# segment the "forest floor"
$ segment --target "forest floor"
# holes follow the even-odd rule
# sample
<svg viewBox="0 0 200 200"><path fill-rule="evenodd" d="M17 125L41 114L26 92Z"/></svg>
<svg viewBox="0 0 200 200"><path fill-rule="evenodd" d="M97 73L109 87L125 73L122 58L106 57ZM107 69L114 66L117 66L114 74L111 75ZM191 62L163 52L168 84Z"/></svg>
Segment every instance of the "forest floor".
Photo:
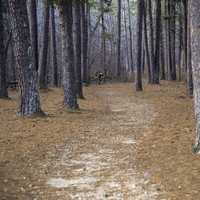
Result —
<svg viewBox="0 0 200 200"><path fill-rule="evenodd" d="M0 100L0 200L116 200L192 200L199 199L200 185L200 157L192 154L192 144L195 137L192 99L186 98L185 87L182 83L173 83L165 81L158 86L145 86L144 92L135 93L133 84L127 83L106 84L99 86L94 85L84 89L86 100L80 100L80 111L72 112L66 111L62 106L62 89L51 89L41 94L43 109L48 115L48 117L23 119L16 115L17 105L17 97L16 92L10 92L11 100Z"/></svg>

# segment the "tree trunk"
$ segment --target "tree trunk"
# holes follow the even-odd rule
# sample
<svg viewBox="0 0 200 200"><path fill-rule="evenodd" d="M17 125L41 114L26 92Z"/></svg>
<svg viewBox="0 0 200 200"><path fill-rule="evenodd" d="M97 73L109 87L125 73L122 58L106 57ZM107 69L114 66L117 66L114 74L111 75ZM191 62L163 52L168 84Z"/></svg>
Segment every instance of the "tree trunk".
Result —
<svg viewBox="0 0 200 200"><path fill-rule="evenodd" d="M88 66L88 20L86 12L86 4L88 3L87 0L83 0L82 2L81 0L82 20L82 45L83 61L83 82L86 86L89 85L89 81Z"/></svg>
<svg viewBox="0 0 200 200"><path fill-rule="evenodd" d="M61 23L62 41L62 57L63 73L63 77L64 97L64 105L69 109L78 109L78 105L76 95L75 73L75 71L74 52L73 37L73 22L72 5L72 1L70 0L59 0L58 2L60 18Z"/></svg>
<svg viewBox="0 0 200 200"><path fill-rule="evenodd" d="M196 131L196 141L194 149L195 154L196 153L200 153L200 77L199 79L200 75L200 42L200 11L199 13L200 7L200 1L198 0L191 0L190 6L191 24L191 44L192 50L191 48L192 56L192 64L194 83L194 90L195 110L195 114L197 122Z"/></svg>
<svg viewBox="0 0 200 200"><path fill-rule="evenodd" d="M164 43L164 32L162 23L161 23L160 27L161 25L160 38L161 36L160 41L160 63L161 77L160 76L161 80L166 80L165 67L165 58Z"/></svg>
<svg viewBox="0 0 200 200"><path fill-rule="evenodd" d="M145 1L144 5L145 9L144 10L144 36L145 48L145 52L147 64L148 74L148 82L151 83L152 83L152 78L151 63L150 59L149 46L148 39L147 24L147 5Z"/></svg>
<svg viewBox="0 0 200 200"><path fill-rule="evenodd" d="M82 58L81 55L82 51L81 53L82 46L81 44L82 38L80 32L81 34L81 2L82 1L78 0L75 3L75 21L76 31L75 35L76 49L76 88L78 97L82 99L84 98L83 95L82 84L81 67L82 67L81 58Z"/></svg>
<svg viewBox="0 0 200 200"><path fill-rule="evenodd" d="M17 66L18 82L21 96L20 101L20 109L19 111L22 116L31 116L37 113L41 113L40 104L39 92L38 85L38 74L35 67L33 63L33 54L31 46L29 26L27 10L26 6L26 0L16 1L18 0L8 0L9 4L11 20L12 33L14 44L15 55Z"/></svg>
<svg viewBox="0 0 200 200"><path fill-rule="evenodd" d="M130 48L130 61L131 69L134 76L134 71L133 56L133 46L132 48L133 44L132 37L133 37L132 33L132 29L131 24L132 24L131 17L130 2L131 1L127 0L128 10L128 11L129 27L128 25L129 29L129 33L130 37L129 36L130 41L129 44L130 42L129 46L130 44L129 50Z"/></svg>
<svg viewBox="0 0 200 200"><path fill-rule="evenodd" d="M6 55L4 43L4 30L3 15L2 0L0 0L0 98L7 98L8 96L7 86L6 79Z"/></svg>
<svg viewBox="0 0 200 200"><path fill-rule="evenodd" d="M142 85L142 38L143 22L143 18L144 4L144 0L140 0L138 1L137 10L137 47L136 45L137 51L137 56L136 60L137 64L136 63L137 69L136 86L136 91L141 91L143 90Z"/></svg>
<svg viewBox="0 0 200 200"><path fill-rule="evenodd" d="M38 54L38 28L37 15L37 11L36 0L28 0L27 3L27 4L29 19L30 34L31 40L31 44L33 52L33 62L36 68L37 71L39 67Z"/></svg>
<svg viewBox="0 0 200 200"><path fill-rule="evenodd" d="M187 48L187 90L189 97L193 97L193 81L192 66L191 48L191 31L190 16L190 12L188 12L188 29L187 33L188 33L187 39L188 37Z"/></svg>
<svg viewBox="0 0 200 200"><path fill-rule="evenodd" d="M154 38L153 23L152 8L152 1L150 0L148 0L148 8L149 20L149 24L150 28L149 33L150 47L150 51L151 67L151 72L152 78L151 78L153 82L153 76L154 60Z"/></svg>
<svg viewBox="0 0 200 200"><path fill-rule="evenodd" d="M104 20L104 0L100 0L101 8L101 23L102 21L101 25L102 29L101 36L101 66L104 70L105 72L106 68L106 41L105 32L106 32Z"/></svg>
<svg viewBox="0 0 200 200"><path fill-rule="evenodd" d="M155 50L154 62L153 73L153 84L159 84L159 71L160 65L159 61L160 55L160 40L161 32L160 34L161 28L161 0L156 0L156 33Z"/></svg>
<svg viewBox="0 0 200 200"><path fill-rule="evenodd" d="M52 56L53 72L53 82L54 86L58 87L58 71L57 56L57 52L56 37L56 33L55 16L55 9L53 5L52 4L50 8L51 14L51 44Z"/></svg>
<svg viewBox="0 0 200 200"><path fill-rule="evenodd" d="M178 21L179 19L179 41L178 56L178 75L179 73L178 78L178 80L181 81L182 79L182 71L181 73L182 67L181 68L182 61L181 63L182 59L182 55L183 41L183 25L182 14L179 14ZM180 9L182 12L182 8L180 4Z"/></svg>
<svg viewBox="0 0 200 200"><path fill-rule="evenodd" d="M44 18L43 25L42 36L42 40L41 45L42 43L40 59L39 65L40 64L39 70L40 68L40 77L39 75L40 81L40 88L42 89L46 89L47 87L47 59L48 53L49 35L49 4L48 0L45 0L44 3Z"/></svg>
<svg viewBox="0 0 200 200"><path fill-rule="evenodd" d="M168 10L167 8L168 12L168 47L169 63L169 67L170 79L173 80L174 80L173 67L172 52L172 40L171 27L172 29L171 24L171 0L168 0Z"/></svg>
<svg viewBox="0 0 200 200"><path fill-rule="evenodd" d="M188 16L187 18L188 14L188 0L183 0L184 12L183 16L184 18L184 37L183 41L184 47L184 64L185 64L184 68L185 74L187 74L187 62L188 64L187 59L187 54L188 56L187 50L188 32L187 34L188 28ZM187 76L185 78L185 80L187 80Z"/></svg>
<svg viewBox="0 0 200 200"><path fill-rule="evenodd" d="M128 45L130 41L128 41L128 36L127 25L126 10L125 6L124 4L123 14L124 20L124 24L125 38L126 42L125 47L126 55L127 65L128 67L127 68L128 70L126 72L130 69L130 65L129 52L129 47L128 46L130 45Z"/></svg>
<svg viewBox="0 0 200 200"><path fill-rule="evenodd" d="M117 21L118 25L118 33L117 38L118 36L117 43L117 77L120 78L121 76L121 0L118 0L118 12L117 17L118 23Z"/></svg>
<svg viewBox="0 0 200 200"><path fill-rule="evenodd" d="M166 69L165 67L166 71L166 79L169 79L169 37L168 24L169 26L168 19L168 0L165 0L164 4L166 5L164 5L165 11L165 21L164 26L165 24L164 28L165 34L165 61Z"/></svg>
<svg viewBox="0 0 200 200"><path fill-rule="evenodd" d="M171 28L170 26L171 32L170 30L171 36L171 46L172 50L171 48L172 58L172 74L171 78L172 80L176 80L176 15L175 8L176 2L173 0L171 0Z"/></svg>

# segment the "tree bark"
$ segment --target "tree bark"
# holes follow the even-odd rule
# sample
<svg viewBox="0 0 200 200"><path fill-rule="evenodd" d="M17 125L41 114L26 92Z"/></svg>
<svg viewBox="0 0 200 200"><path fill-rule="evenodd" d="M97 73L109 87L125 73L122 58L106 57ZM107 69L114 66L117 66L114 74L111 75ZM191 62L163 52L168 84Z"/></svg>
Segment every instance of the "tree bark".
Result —
<svg viewBox="0 0 200 200"><path fill-rule="evenodd" d="M36 0L28 0L27 3L27 4L29 19L30 34L31 40L31 44L33 52L33 61L37 71L39 67L38 50L38 28L37 15L37 11Z"/></svg>
<svg viewBox="0 0 200 200"><path fill-rule="evenodd" d="M16 1L18 0L8 0L9 4L11 20L12 33L14 44L15 55L17 66L18 83L20 90L20 107L19 111L22 116L31 116L37 113L41 113L39 93L38 84L38 74L35 67L33 63L33 54L31 46L29 26L27 10L26 6L26 0Z"/></svg>
<svg viewBox="0 0 200 200"><path fill-rule="evenodd" d="M184 65L185 71L184 69L186 75L187 73L187 54L188 56L187 50L188 32L187 34L188 30L188 0L183 0L184 12L184 16L183 14L184 20L184 36L183 40L184 48L184 61L185 67ZM185 78L186 82L187 80L187 75Z"/></svg>
<svg viewBox="0 0 200 200"><path fill-rule="evenodd" d="M192 60L192 66L194 82L194 96L195 106L196 126L196 141L194 149L195 154L196 153L200 153L200 77L200 50L199 52L200 46L200 11L199 13L200 7L200 1L198 0L191 0L190 6L191 24L191 40Z"/></svg>
<svg viewBox="0 0 200 200"><path fill-rule="evenodd" d="M153 82L153 76L154 60L154 36L153 23L152 8L152 1L150 0L148 0L148 8L149 20L149 24L150 28L149 33L150 47L150 51L151 67L151 72L152 78L151 78Z"/></svg>
<svg viewBox="0 0 200 200"><path fill-rule="evenodd" d="M101 66L104 70L105 72L106 68L106 41L105 32L106 32L104 20L104 0L100 0L101 8L101 20L102 24L101 25L102 29L101 36Z"/></svg>
<svg viewBox="0 0 200 200"><path fill-rule="evenodd" d="M0 98L7 98L8 96L7 86L6 77L6 55L4 41L5 43L4 32L4 28L3 15L2 0L0 0Z"/></svg>
<svg viewBox="0 0 200 200"><path fill-rule="evenodd" d="M87 0L83 0L82 2L81 0L81 6L82 14L81 12L82 20L82 45L83 61L83 83L87 86L89 85L89 81L88 66L88 20L86 12L86 4L88 3Z"/></svg>
<svg viewBox="0 0 200 200"><path fill-rule="evenodd" d="M57 52L56 37L56 33L55 16L55 9L53 5L52 4L50 8L51 18L51 44L52 56L53 72L53 82L54 86L58 87L59 83L58 85L58 71L57 56Z"/></svg>
<svg viewBox="0 0 200 200"><path fill-rule="evenodd" d="M165 63L165 57L164 42L164 32L162 23L161 23L160 27L161 25L160 38L161 36L160 41L160 65L161 75L160 79L162 80L166 80L165 67L166 66Z"/></svg>
<svg viewBox="0 0 200 200"><path fill-rule="evenodd" d="M175 11L176 2L173 0L171 0L171 27L170 26L171 32L170 30L171 36L171 43L172 41L171 45L172 61L172 74L171 78L172 80L176 80L176 53L176 9Z"/></svg>
<svg viewBox="0 0 200 200"><path fill-rule="evenodd" d="M150 58L149 47L148 38L147 23L147 5L145 0L144 7L144 36L145 48L145 52L147 64L148 74L148 82L151 83L152 83L152 78L151 63Z"/></svg>
<svg viewBox="0 0 200 200"><path fill-rule="evenodd" d="M48 53L49 35L49 4L48 0L44 0L44 18L43 25L42 36L42 40L41 45L42 43L41 52L39 65L40 75L39 73L40 83L40 88L42 89L46 89L47 87L47 61Z"/></svg>
<svg viewBox="0 0 200 200"><path fill-rule="evenodd" d="M127 0L128 10L128 14L129 24L128 29L129 27L129 33L130 37L129 35L130 42L129 46L130 44L129 50L130 48L130 61L131 69L134 76L134 71L133 56L133 44L132 37L133 37L132 33L132 29L131 24L132 26L131 15L130 2L131 1Z"/></svg>
<svg viewBox="0 0 200 200"><path fill-rule="evenodd" d="M74 51L73 38L73 20L72 5L72 1L70 0L59 0L58 3L60 19L61 23L62 41L62 57L63 73L63 77L64 97L64 105L69 109L78 109L78 106L76 94L75 73Z"/></svg>
<svg viewBox="0 0 200 200"><path fill-rule="evenodd" d="M159 61L160 55L160 40L161 32L160 34L161 28L161 0L156 0L156 32L155 49L154 63L153 72L153 84L159 84L159 71L160 65Z"/></svg>
<svg viewBox="0 0 200 200"><path fill-rule="evenodd" d="M117 18L118 22L117 20L118 26L118 32L117 39L118 37L117 42L117 77L120 78L121 76L121 0L118 0L118 11Z"/></svg>
<svg viewBox="0 0 200 200"><path fill-rule="evenodd" d="M144 4L144 0L140 0L138 1L137 10L137 47L136 45L137 51L137 56L136 60L137 64L136 63L137 69L136 86L136 91L141 91L143 90L142 85L142 38L143 22L143 18Z"/></svg>
<svg viewBox="0 0 200 200"><path fill-rule="evenodd" d="M188 12L188 27L187 34L188 32L187 40L188 38L187 45L187 89L188 95L189 97L193 97L193 81L192 66L192 62L191 47L191 31L190 16L190 12ZM190 3L189 1L188 4Z"/></svg>
<svg viewBox="0 0 200 200"><path fill-rule="evenodd" d="M183 45L183 22L182 18L183 20L182 14L179 14L178 20L179 22L179 41L178 56L178 75L179 73L178 78L178 80L181 81L182 79L182 65L181 67L182 61L182 53L183 49L182 51ZM182 7L181 5L183 4L180 4L180 11L182 11Z"/></svg>
<svg viewBox="0 0 200 200"><path fill-rule="evenodd" d="M82 1L78 0L75 3L75 21L76 31L75 35L76 49L76 88L78 97L82 99L84 98L83 96L82 81L81 70L82 64L81 60L82 50L81 52L82 47L81 43L82 39L81 31L81 2Z"/></svg>

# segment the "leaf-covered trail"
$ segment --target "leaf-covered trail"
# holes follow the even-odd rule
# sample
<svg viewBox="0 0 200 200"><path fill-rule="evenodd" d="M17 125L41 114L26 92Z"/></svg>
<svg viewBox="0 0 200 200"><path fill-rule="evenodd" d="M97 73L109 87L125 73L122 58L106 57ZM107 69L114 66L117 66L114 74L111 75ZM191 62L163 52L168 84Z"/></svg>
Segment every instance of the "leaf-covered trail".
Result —
<svg viewBox="0 0 200 200"><path fill-rule="evenodd" d="M42 102L44 110L50 115L46 118L28 119L17 118L14 109L16 109L16 94L12 93L12 101L0 101L1 106L0 111L1 118L0 145L1 154L0 177L0 194L3 199L46 200L102 200L106 199L121 200L145 200L184 199L179 197L182 193L186 196L183 190L185 186L192 185L190 176L194 177L194 171L189 172L191 166L197 170L200 164L197 158L192 155L187 145L191 145L193 135L192 102L184 97L184 85L166 82L159 86L148 86L142 94L134 92L133 84L108 84L100 86L92 86L85 89L86 99L80 102L81 111L69 113L62 109L62 94L61 90L54 89L42 94ZM173 148L175 144L179 153L182 143L187 147L181 160L190 160L191 164L184 165L176 156L182 155L176 152ZM192 191L186 199L193 199L198 183L198 177L195 183L193 181ZM181 178L180 168L182 173L186 172L186 176ZM179 180L177 184L173 179Z"/></svg>
<svg viewBox="0 0 200 200"><path fill-rule="evenodd" d="M133 95L127 94L127 90L123 90L123 86L117 85L115 87L107 85L106 87L97 89L94 95L101 100L102 113L98 115L87 125L87 129L83 130L81 137L73 138L74 139L67 138L66 143L61 151L61 155L51 170L50 176L47 182L48 185L54 188L64 188L63 190L55 192L55 196L47 193L47 199L54 199L56 195L61 199L65 199L67 195L71 199L76 200L80 199L85 200L100 200L104 199L123 200L130 200L134 199L141 200L155 199L156 195L157 195L156 186L148 184L148 178L140 177L135 168L135 155L136 135L142 134L150 125L154 117L153 108L143 100L137 102Z"/></svg>

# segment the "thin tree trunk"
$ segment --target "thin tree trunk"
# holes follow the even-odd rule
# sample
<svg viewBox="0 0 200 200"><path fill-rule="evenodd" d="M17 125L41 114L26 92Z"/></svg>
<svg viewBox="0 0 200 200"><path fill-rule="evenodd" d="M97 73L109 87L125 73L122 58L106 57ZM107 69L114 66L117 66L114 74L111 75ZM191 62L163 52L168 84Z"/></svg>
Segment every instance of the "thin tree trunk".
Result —
<svg viewBox="0 0 200 200"><path fill-rule="evenodd" d="M187 50L187 87L188 95L191 97L193 97L193 81L192 66L191 48L191 31L190 16L190 12L188 12L188 28L187 32L188 34L187 39L188 37L187 47L188 45Z"/></svg>
<svg viewBox="0 0 200 200"><path fill-rule="evenodd" d="M49 4L48 0L44 0L44 17L42 35L42 43L40 59L39 65L40 75L39 74L40 82L40 88L42 89L46 89L47 87L47 58L48 54L49 36L49 16L50 18L49 11Z"/></svg>
<svg viewBox="0 0 200 200"><path fill-rule="evenodd" d="M164 32L162 23L161 23L160 27L161 25L160 38L161 36L160 41L160 60L161 58L160 63L161 77L160 76L161 80L166 80L165 67L165 58L164 43Z"/></svg>
<svg viewBox="0 0 200 200"><path fill-rule="evenodd" d="M151 63L150 59L149 46L148 39L147 24L147 7L146 0L144 6L145 6L144 13L144 36L145 48L147 65L148 73L148 82L151 83L152 83L152 78Z"/></svg>
<svg viewBox="0 0 200 200"><path fill-rule="evenodd" d="M142 38L143 22L143 16L144 6L144 2L143 0L139 0L138 2L137 9L137 40L137 59L136 57L137 65L136 63L137 69L136 86L136 91L141 91L143 90L142 85Z"/></svg>
<svg viewBox="0 0 200 200"><path fill-rule="evenodd" d="M56 33L55 16L55 9L53 5L52 4L50 8L51 16L51 44L52 56L53 72L53 82L54 86L58 87L58 72L57 55L57 48L56 37Z"/></svg>
<svg viewBox="0 0 200 200"><path fill-rule="evenodd" d="M184 70L186 75L187 73L187 62L188 64L187 59L187 54L188 56L187 50L188 32L187 34L188 28L188 16L187 18L188 14L188 0L183 0L184 12L184 16L183 14L184 20L184 41L183 39L184 43L184 65L185 63ZM187 75L185 78L186 82L187 80Z"/></svg>
<svg viewBox="0 0 200 200"><path fill-rule="evenodd" d="M153 84L159 84L159 73L160 65L159 61L160 55L160 40L161 32L160 34L161 30L161 0L156 0L156 33L155 50L154 62L153 73Z"/></svg>
<svg viewBox="0 0 200 200"><path fill-rule="evenodd" d="M170 79L173 80L174 80L173 68L172 53L172 39L171 35L172 37L171 32L171 6L170 4L171 0L168 0L168 7L167 5L168 9L168 47L169 63L169 67Z"/></svg>
<svg viewBox="0 0 200 200"><path fill-rule="evenodd" d="M83 95L82 84L81 67L82 67L81 60L81 51L82 47L81 43L82 39L80 32L81 34L81 2L82 1L78 0L75 3L75 21L76 31L75 35L76 51L76 88L78 97L82 99L84 98Z"/></svg>
<svg viewBox="0 0 200 200"><path fill-rule="evenodd" d="M168 24L169 26L168 20L168 16L169 18L168 13L168 0L165 0L165 23L164 22L165 26L165 57L166 73L166 78L169 79L169 37Z"/></svg>
<svg viewBox="0 0 200 200"><path fill-rule="evenodd" d="M150 0L148 0L148 8L149 20L149 24L150 28L149 32L150 48L150 54L151 64L151 68L152 82L153 80L153 76L154 60L154 38L153 23L152 8L152 1Z"/></svg>
<svg viewBox="0 0 200 200"><path fill-rule="evenodd" d="M128 45L129 47L128 43L131 41L128 41L128 37L127 24L126 12L125 5L123 10L124 18L124 24L125 28L124 26L125 35L126 45L125 44L126 48L126 57L128 68L129 70L130 68L130 64L129 53L129 49Z"/></svg>
<svg viewBox="0 0 200 200"><path fill-rule="evenodd" d="M120 78L121 76L121 0L118 0L118 12L117 17L118 23L117 21L118 25L118 30L117 39L118 37L117 42L117 77Z"/></svg>
<svg viewBox="0 0 200 200"><path fill-rule="evenodd" d="M104 0L100 0L101 8L101 25L102 29L101 36L101 66L104 70L105 72L106 66L106 39L105 34L106 30L105 30L104 15Z"/></svg>
<svg viewBox="0 0 200 200"><path fill-rule="evenodd" d="M160 75L161 75L160 79L162 80L165 80L166 79L165 68L166 67L165 62L165 52L164 47L165 49L164 38L165 34L164 29L164 23L165 25L163 18L161 17L161 22L160 27L161 25L160 29L161 27L160 36L160 72L161 70ZM165 4L165 2L163 2L163 4L161 0L161 14L162 16L162 8Z"/></svg>
<svg viewBox="0 0 200 200"><path fill-rule="evenodd" d="M131 23L132 25L131 16L130 2L131 1L127 0L128 10L128 14L129 24L128 29L129 27L129 37L130 41L129 44L130 42L129 46L130 44L129 50L130 48L130 61L131 69L134 76L134 71L133 56L133 45L132 36L133 38L132 31Z"/></svg>
<svg viewBox="0 0 200 200"><path fill-rule="evenodd" d="M176 2L173 0L171 0L171 28L170 26L171 30L170 32L171 34L171 46L172 50L171 48L172 58L172 74L171 78L172 80L176 80L176 18L175 20L176 16L175 7Z"/></svg>
<svg viewBox="0 0 200 200"><path fill-rule="evenodd" d="M89 85L89 81L88 68L88 20L86 12L86 4L88 3L87 0L83 0L82 2L81 0L82 20L82 45L83 61L83 82L86 86Z"/></svg>
<svg viewBox="0 0 200 200"><path fill-rule="evenodd" d="M178 56L178 75L179 73L178 78L178 80L181 81L182 79L181 65L182 63L181 64L182 59L182 55L183 41L183 27L182 14L179 14L179 41ZM180 9L182 12L182 8L180 5Z"/></svg>

